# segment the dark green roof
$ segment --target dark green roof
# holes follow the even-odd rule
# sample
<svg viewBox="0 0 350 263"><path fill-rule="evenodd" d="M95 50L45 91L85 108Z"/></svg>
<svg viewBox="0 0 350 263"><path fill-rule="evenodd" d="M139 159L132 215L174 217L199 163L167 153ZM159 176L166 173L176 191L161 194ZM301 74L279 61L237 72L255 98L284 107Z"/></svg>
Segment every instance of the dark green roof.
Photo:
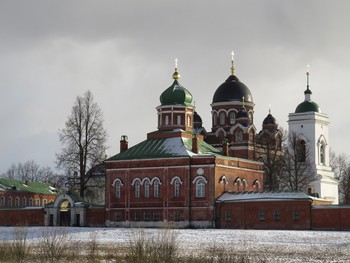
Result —
<svg viewBox="0 0 350 263"><path fill-rule="evenodd" d="M319 108L318 104L312 101L305 101L301 103L296 107L295 113L312 112L321 112L320 108Z"/></svg>
<svg viewBox="0 0 350 263"><path fill-rule="evenodd" d="M189 91L179 84L178 80L175 79L172 85L161 94L160 99L161 105L184 105L186 106L191 105L192 100L192 96L190 92Z"/></svg>
<svg viewBox="0 0 350 263"><path fill-rule="evenodd" d="M0 178L0 188L2 188L5 190L12 190L41 194L60 194L59 190L53 187L48 183L36 182L28 182L26 185L25 181L17 180L12 179Z"/></svg>
<svg viewBox="0 0 350 263"><path fill-rule="evenodd" d="M121 160L144 159L164 158L179 157L187 157L195 155L192 151L192 139L183 137L177 137L173 138L169 138L153 139L146 140L132 147L127 150L116 155L112 157L107 160ZM221 152L202 140L198 140L198 146L199 154L217 154Z"/></svg>

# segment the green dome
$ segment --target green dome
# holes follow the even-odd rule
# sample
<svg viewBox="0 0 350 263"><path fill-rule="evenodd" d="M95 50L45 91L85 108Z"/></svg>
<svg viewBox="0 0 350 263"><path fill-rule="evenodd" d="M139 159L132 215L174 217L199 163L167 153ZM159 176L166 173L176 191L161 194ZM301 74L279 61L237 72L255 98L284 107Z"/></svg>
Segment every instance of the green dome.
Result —
<svg viewBox="0 0 350 263"><path fill-rule="evenodd" d="M312 101L305 101L301 103L296 107L295 113L312 112L321 112L321 110L318 105L318 104Z"/></svg>
<svg viewBox="0 0 350 263"><path fill-rule="evenodd" d="M192 100L192 96L190 92L187 89L180 85L177 79L175 79L172 85L161 94L160 99L161 105L187 105L185 106L191 105Z"/></svg>

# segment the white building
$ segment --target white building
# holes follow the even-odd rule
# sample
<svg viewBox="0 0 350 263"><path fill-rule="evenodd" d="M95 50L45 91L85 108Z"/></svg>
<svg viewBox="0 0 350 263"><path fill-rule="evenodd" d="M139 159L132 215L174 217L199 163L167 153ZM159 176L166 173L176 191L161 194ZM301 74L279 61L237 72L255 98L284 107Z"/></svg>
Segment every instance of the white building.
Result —
<svg viewBox="0 0 350 263"><path fill-rule="evenodd" d="M316 179L310 186L314 192L319 194L320 197L330 201L334 204L338 204L338 182L330 166L329 153L330 148L329 139L329 125L328 114L322 113L317 103L313 102L311 99L312 92L309 88L309 72L307 72L307 88L304 93L305 95L305 100L297 106L295 113L290 113L288 122L289 124L289 133L296 133L302 136L309 151L309 159L316 175Z"/></svg>

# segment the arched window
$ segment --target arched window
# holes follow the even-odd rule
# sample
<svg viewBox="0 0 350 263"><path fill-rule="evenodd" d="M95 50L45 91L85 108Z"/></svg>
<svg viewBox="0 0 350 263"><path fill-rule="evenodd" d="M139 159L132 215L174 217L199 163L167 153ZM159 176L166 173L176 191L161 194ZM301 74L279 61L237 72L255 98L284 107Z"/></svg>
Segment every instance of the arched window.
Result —
<svg viewBox="0 0 350 263"><path fill-rule="evenodd" d="M27 206L26 197L23 197L22 202L22 206L25 207Z"/></svg>
<svg viewBox="0 0 350 263"><path fill-rule="evenodd" d="M135 189L135 198L140 198L140 181L136 181L134 185Z"/></svg>
<svg viewBox="0 0 350 263"><path fill-rule="evenodd" d="M235 115L236 117L235 112L230 112L229 116L230 120L230 123L231 125L235 124Z"/></svg>
<svg viewBox="0 0 350 263"><path fill-rule="evenodd" d="M205 183L204 179L198 179L196 183L196 197L205 197Z"/></svg>
<svg viewBox="0 0 350 263"><path fill-rule="evenodd" d="M225 125L225 121L226 115L225 117L225 112L221 112L219 118L220 116L220 125Z"/></svg>
<svg viewBox="0 0 350 263"><path fill-rule="evenodd" d="M8 198L8 207L11 207L12 205L12 198L10 195Z"/></svg>
<svg viewBox="0 0 350 263"><path fill-rule="evenodd" d="M31 197L29 200L29 206L33 206L33 199Z"/></svg>
<svg viewBox="0 0 350 263"><path fill-rule="evenodd" d="M260 190L261 186L259 181L260 180L256 179L253 184L253 186L255 189L256 190Z"/></svg>
<svg viewBox="0 0 350 263"><path fill-rule="evenodd" d="M217 114L215 111L212 116L213 124L213 126L216 126L217 124Z"/></svg>
<svg viewBox="0 0 350 263"><path fill-rule="evenodd" d="M321 144L320 149L320 163L324 165L325 163L325 148L324 144Z"/></svg>
<svg viewBox="0 0 350 263"><path fill-rule="evenodd" d="M297 147L299 148L297 148L298 160L300 162L305 162L306 160L306 144L304 140L300 140L298 143Z"/></svg>
<svg viewBox="0 0 350 263"><path fill-rule="evenodd" d="M0 206L5 206L5 198L3 195L0 200Z"/></svg>
<svg viewBox="0 0 350 263"><path fill-rule="evenodd" d="M175 179L173 183L174 183L174 197L180 197L180 181L179 179Z"/></svg>
<svg viewBox="0 0 350 263"><path fill-rule="evenodd" d="M36 200L36 206L40 206L40 199L38 197Z"/></svg>
<svg viewBox="0 0 350 263"><path fill-rule="evenodd" d="M18 207L19 205L19 197L16 197L15 200L15 207Z"/></svg>
<svg viewBox="0 0 350 263"><path fill-rule="evenodd" d="M43 199L43 205L44 207L47 203L47 199Z"/></svg>
<svg viewBox="0 0 350 263"><path fill-rule="evenodd" d="M169 125L169 117L167 114L165 117L165 125Z"/></svg>
<svg viewBox="0 0 350 263"><path fill-rule="evenodd" d="M177 115L177 125L181 125L181 115Z"/></svg>
<svg viewBox="0 0 350 263"><path fill-rule="evenodd" d="M147 179L147 181L145 181L144 185L145 189L145 193L143 194L145 194L145 198L149 198L150 196L150 183Z"/></svg>
<svg viewBox="0 0 350 263"><path fill-rule="evenodd" d="M159 180L155 180L153 183L153 196L156 198L160 197L159 196Z"/></svg>
<svg viewBox="0 0 350 263"><path fill-rule="evenodd" d="M119 199L120 197L121 199L121 181L119 180L118 179L115 183L115 197Z"/></svg>

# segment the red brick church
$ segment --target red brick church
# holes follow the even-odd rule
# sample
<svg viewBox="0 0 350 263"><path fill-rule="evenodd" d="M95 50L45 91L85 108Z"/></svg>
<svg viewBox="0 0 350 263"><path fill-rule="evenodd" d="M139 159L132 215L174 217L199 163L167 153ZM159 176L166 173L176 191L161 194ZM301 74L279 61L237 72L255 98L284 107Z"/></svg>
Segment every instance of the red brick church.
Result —
<svg viewBox="0 0 350 263"><path fill-rule="evenodd" d="M234 74L233 62L229 78L215 91L212 104L212 129L209 133L203 128L200 116L196 113L193 105L191 93L179 83L180 76L176 66L172 85L163 92L160 97L160 104L157 108L158 130L148 133L146 140L128 149L127 136L122 136L120 143L120 153L106 160L106 224L110 226L142 226L157 227L170 223L176 227L213 227L218 226L221 219L217 209L218 198L225 192L251 192L262 191L264 186L263 167L261 162L256 161L258 152L255 147L256 129L253 123L254 105L252 96L249 90ZM270 113L264 123L274 137L278 132L277 124Z"/></svg>

